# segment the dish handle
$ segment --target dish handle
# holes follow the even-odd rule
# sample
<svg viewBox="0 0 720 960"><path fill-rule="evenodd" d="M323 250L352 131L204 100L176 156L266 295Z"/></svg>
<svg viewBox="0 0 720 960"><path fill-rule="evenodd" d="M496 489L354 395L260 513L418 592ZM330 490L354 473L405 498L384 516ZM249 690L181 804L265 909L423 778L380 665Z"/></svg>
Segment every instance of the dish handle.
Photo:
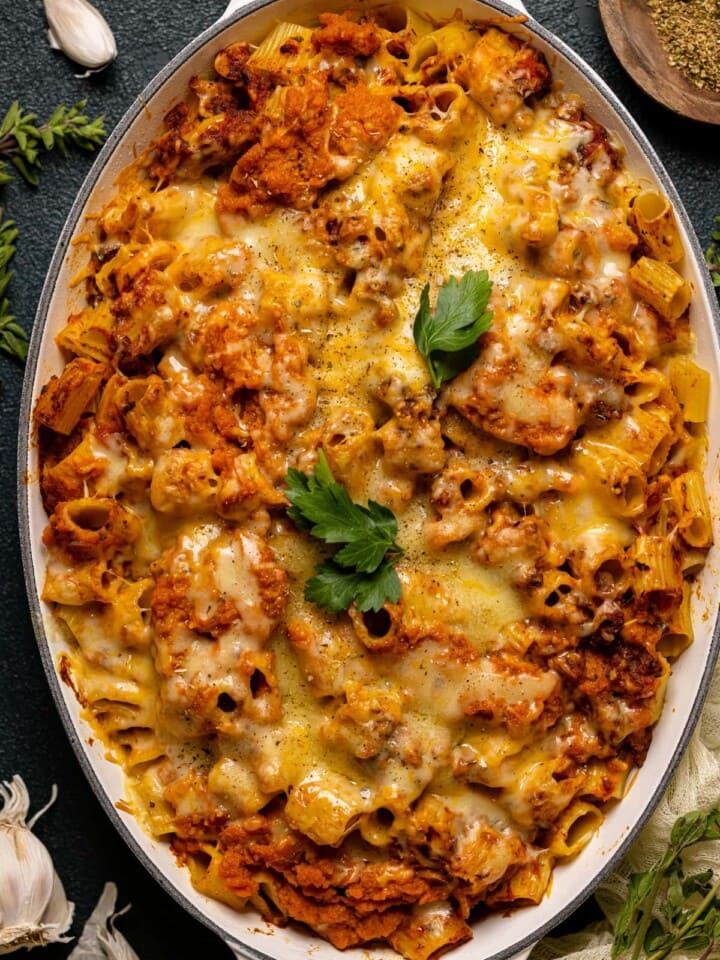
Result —
<svg viewBox="0 0 720 960"><path fill-rule="evenodd" d="M252 948L247 947L227 939L225 942L237 960L265 960L264 956ZM535 945L534 943L508 958L506 960L527 960Z"/></svg>
<svg viewBox="0 0 720 960"><path fill-rule="evenodd" d="M229 0L227 7L218 19L222 20L246 6L252 0ZM527 10L522 0L504 0L507 4L522 13L527 13ZM517 959L522 960L522 958Z"/></svg>

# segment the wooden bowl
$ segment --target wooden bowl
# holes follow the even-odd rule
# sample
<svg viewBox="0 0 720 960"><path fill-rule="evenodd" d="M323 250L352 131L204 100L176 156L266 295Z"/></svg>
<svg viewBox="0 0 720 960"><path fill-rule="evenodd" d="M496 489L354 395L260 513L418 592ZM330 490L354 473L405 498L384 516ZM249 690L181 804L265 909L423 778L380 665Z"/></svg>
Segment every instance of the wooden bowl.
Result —
<svg viewBox="0 0 720 960"><path fill-rule="evenodd" d="M720 93L702 89L693 84L680 70L670 65L667 52L661 42L655 25L645 0L599 0L600 13L608 39L616 55L629 74L647 94L676 113L707 123L720 125Z"/></svg>

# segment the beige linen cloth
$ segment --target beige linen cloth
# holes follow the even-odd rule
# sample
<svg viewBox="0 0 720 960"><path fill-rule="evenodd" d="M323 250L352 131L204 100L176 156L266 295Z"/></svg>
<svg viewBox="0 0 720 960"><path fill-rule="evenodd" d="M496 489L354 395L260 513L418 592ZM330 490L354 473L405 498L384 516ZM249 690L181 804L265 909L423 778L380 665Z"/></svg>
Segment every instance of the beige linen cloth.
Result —
<svg viewBox="0 0 720 960"><path fill-rule="evenodd" d="M538 943L530 955L530 960L553 960L558 957L567 960L609 960L612 938L611 925L625 901L628 888L628 878L631 873L645 870L652 866L666 850L671 830L677 817L693 810L707 811L720 805L720 666L715 672L701 716L690 742L666 793L619 868L600 885L595 895L602 910L610 922L601 922L579 933L556 938L548 937ZM686 872L694 873L709 868L720 869L720 847L717 840L695 845L682 857ZM697 955L675 950L671 960L696 960Z"/></svg>

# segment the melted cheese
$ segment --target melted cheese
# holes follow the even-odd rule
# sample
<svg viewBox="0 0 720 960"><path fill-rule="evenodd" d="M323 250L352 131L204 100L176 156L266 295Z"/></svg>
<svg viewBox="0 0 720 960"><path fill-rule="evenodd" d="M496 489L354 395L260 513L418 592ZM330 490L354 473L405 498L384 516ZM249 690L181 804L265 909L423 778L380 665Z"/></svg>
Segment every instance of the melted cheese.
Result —
<svg viewBox="0 0 720 960"><path fill-rule="evenodd" d="M457 19L439 30L402 35L412 54L399 60L383 27L379 52L366 59L333 50L333 29L354 32L354 25L328 25L307 74L287 74L292 91L255 99L263 136L241 147L245 112L227 114L227 82L195 81L205 113L176 128L120 178L117 195L99 216L103 239L87 272L99 301L69 322L65 344L120 373L104 381L97 424L90 400L77 446L48 451L43 483L51 513L46 600L55 603L75 645L72 674L89 713L125 764L140 817L155 834L173 834L210 852L212 867L195 863L193 880L217 896L220 829L257 813L321 849L338 848L331 888L347 910L342 873L378 864L414 877L413 900L435 898L423 875L427 867L468 905L540 898L547 882L548 844L580 796L601 802L621 792L625 771L659 712L668 670L656 644L682 597L682 534L674 478L687 466L681 409L662 365L660 327L628 278L638 243L627 214L627 198L639 190L606 137L571 98L543 93L543 60L493 27L478 32ZM401 600L377 611L330 614L305 599L305 584L332 551L286 517L285 476L289 466L310 472L320 446L353 499L389 505L397 519ZM435 391L412 333L421 293L473 269L491 273L493 325L468 368ZM242 870L275 872L312 901L318 892L278 866L272 848L266 864L247 861ZM516 84L537 82L538 98L524 105ZM293 164L273 152L280 129ZM294 27L293 43L309 42L304 28ZM327 87L332 106L317 108Z"/></svg>

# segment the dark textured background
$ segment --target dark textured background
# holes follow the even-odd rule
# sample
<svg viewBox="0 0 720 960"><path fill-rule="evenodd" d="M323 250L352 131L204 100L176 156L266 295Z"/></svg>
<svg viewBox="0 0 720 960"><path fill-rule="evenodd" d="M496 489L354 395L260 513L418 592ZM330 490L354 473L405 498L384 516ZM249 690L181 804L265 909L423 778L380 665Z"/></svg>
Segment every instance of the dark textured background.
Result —
<svg viewBox="0 0 720 960"><path fill-rule="evenodd" d="M51 851L70 898L77 903L74 933L78 932L107 879L117 881L121 903L132 901L133 909L120 925L143 960L200 957L209 960L228 960L230 952L200 925L186 916L133 859L109 823L85 781L56 714L43 675L28 617L18 543L15 486L16 437L22 369L0 356L0 588L0 780L19 772L28 784L35 808L45 801L54 782L59 786L59 801L39 822L37 831ZM105 73L87 80L76 79L74 67L47 47L41 0L0 0L0 114L15 97L45 118L58 101L70 103L87 96L91 114L104 113L112 127L157 69L222 12L223 0L97 0L116 34L120 57ZM648 135L674 179L704 248L708 245L715 214L720 212L720 127L708 127L675 116L649 99L626 77L606 43L593 0L525 0L533 16L582 54L623 100ZM88 155L74 151L65 161L51 155L44 161L41 186L36 192L21 182L0 189L0 203L21 229L10 294L15 314L29 331L51 254L74 195L91 163ZM41 953L48 960L65 958L71 947L53 946Z"/></svg>

